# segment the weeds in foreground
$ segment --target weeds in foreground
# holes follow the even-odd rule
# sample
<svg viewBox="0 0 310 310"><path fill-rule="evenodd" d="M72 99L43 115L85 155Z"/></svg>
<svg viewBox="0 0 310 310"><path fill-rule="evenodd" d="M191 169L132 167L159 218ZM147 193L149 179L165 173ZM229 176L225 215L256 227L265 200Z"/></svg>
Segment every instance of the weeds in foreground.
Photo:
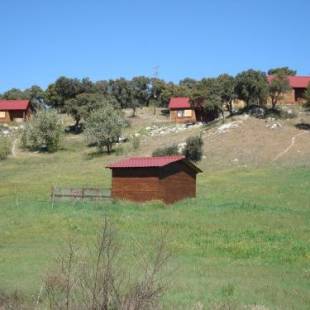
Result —
<svg viewBox="0 0 310 310"><path fill-rule="evenodd" d="M167 263L169 255L166 249L164 238L160 240L152 261L144 261L141 266L142 274L137 278L127 270L120 267L119 260L121 253L121 249L116 241L114 232L108 220L105 220L104 227L98 238L96 245L86 255L81 253L70 240L66 253L58 257L57 262L57 268L46 275L44 282L44 292L42 298L42 303L47 305L51 309L77 309L82 307L84 309L131 309L135 310L142 309L155 309L159 308L159 300L165 292L167 288L161 275L163 269Z"/></svg>

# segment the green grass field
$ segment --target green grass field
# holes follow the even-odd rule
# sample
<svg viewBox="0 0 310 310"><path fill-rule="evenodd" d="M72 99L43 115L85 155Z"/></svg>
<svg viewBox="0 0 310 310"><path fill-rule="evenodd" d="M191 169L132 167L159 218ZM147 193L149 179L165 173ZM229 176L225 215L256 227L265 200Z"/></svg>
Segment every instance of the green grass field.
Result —
<svg viewBox="0 0 310 310"><path fill-rule="evenodd" d="M310 247L309 243L310 229L310 166L301 166L285 168L270 167L260 168L239 168L208 172L198 175L198 199L182 201L168 208L157 202L141 205L123 202L79 203L58 203L52 208L49 198L51 186L99 186L108 187L110 183L110 171L104 168L106 163L115 159L115 155L89 158L86 149L77 152L81 147L80 142L73 139L64 150L54 154L20 154L18 158L0 162L0 290L9 293L16 289L29 298L40 290L42 277L70 236L75 236L83 245L93 238L102 225L104 216L108 216L118 232L119 239L123 245L124 256L132 251L132 245L139 244L145 245L146 252L153 240L158 239L162 231L167 231L168 248L172 255L169 266L173 271L169 277L170 288L162 301L163 309L193 309L198 303L210 308L227 305L238 308L248 305L261 305L271 309L310 309Z"/></svg>

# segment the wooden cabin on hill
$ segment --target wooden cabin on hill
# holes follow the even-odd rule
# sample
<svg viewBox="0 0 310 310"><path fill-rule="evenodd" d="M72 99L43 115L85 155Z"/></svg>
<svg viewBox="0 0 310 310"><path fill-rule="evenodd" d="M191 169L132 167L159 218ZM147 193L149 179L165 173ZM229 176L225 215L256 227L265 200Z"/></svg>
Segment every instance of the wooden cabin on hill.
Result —
<svg viewBox="0 0 310 310"><path fill-rule="evenodd" d="M304 94L307 88L310 84L310 76L288 76L288 81L291 88L291 89L288 93L284 94L283 98L280 101L280 103L289 104L295 104L300 102L304 102ZM275 77L276 76L268 76L268 81L271 82Z"/></svg>
<svg viewBox="0 0 310 310"><path fill-rule="evenodd" d="M179 200L196 196L196 175L202 171L183 156L165 156L161 157L134 157L118 161L107 166L112 172L112 188L111 192L112 198L142 202L154 200L160 200L168 204L173 203Z"/></svg>
<svg viewBox="0 0 310 310"><path fill-rule="evenodd" d="M176 123L195 123L196 121L196 116L195 109L191 106L190 102L190 98L186 97L174 97L170 99L169 106L170 116L170 120Z"/></svg>
<svg viewBox="0 0 310 310"><path fill-rule="evenodd" d="M207 122L217 117L211 113L206 113L203 107L201 98L198 98L193 101L187 97L171 97L168 107L170 112L170 121L177 123L183 123Z"/></svg>
<svg viewBox="0 0 310 310"><path fill-rule="evenodd" d="M20 122L24 121L29 118L31 113L29 100L0 100L0 123L10 123L14 121L16 122Z"/></svg>

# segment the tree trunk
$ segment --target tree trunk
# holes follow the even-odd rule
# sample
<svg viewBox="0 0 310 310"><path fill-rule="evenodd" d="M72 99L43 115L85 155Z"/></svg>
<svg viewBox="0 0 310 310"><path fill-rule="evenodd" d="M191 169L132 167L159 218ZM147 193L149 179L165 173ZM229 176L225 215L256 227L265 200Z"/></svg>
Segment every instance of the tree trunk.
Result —
<svg viewBox="0 0 310 310"><path fill-rule="evenodd" d="M225 122L225 116L224 109L221 109L220 112L222 114L222 118L224 124Z"/></svg>
<svg viewBox="0 0 310 310"><path fill-rule="evenodd" d="M107 146L107 153L110 154L111 150L111 145L109 144L107 144L106 148Z"/></svg>
<svg viewBox="0 0 310 310"><path fill-rule="evenodd" d="M233 109L232 105L232 101L231 99L228 103L228 109L231 117L233 114Z"/></svg>
<svg viewBox="0 0 310 310"><path fill-rule="evenodd" d="M276 98L272 98L272 109L274 110L276 106L277 101Z"/></svg>
<svg viewBox="0 0 310 310"><path fill-rule="evenodd" d="M77 131L78 125L79 127L80 119L81 118L79 118L75 119L75 121L74 130Z"/></svg>
<svg viewBox="0 0 310 310"><path fill-rule="evenodd" d="M136 107L131 108L133 109L132 117L135 117L136 113Z"/></svg>

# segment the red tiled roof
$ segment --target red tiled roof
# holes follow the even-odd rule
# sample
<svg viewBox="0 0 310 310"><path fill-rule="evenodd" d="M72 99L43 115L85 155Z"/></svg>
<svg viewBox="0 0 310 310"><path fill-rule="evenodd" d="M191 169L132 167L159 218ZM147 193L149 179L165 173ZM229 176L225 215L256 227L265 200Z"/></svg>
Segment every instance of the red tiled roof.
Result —
<svg viewBox="0 0 310 310"><path fill-rule="evenodd" d="M133 157L126 159L124 159L106 166L106 168L111 168L109 169L118 168L146 168L159 167L163 167L172 163L180 161L183 161L187 166L196 171L196 173L203 172L199 168L189 161L183 156L179 155L174 155L176 156L169 156L147 157Z"/></svg>
<svg viewBox="0 0 310 310"><path fill-rule="evenodd" d="M288 80L289 80L290 87L295 88L307 88L310 82L310 76L288 76ZM269 82L271 82L273 80L274 76L267 76Z"/></svg>
<svg viewBox="0 0 310 310"><path fill-rule="evenodd" d="M191 107L190 102L190 98L186 97L174 97L170 99L169 105L169 109L184 108L189 108Z"/></svg>
<svg viewBox="0 0 310 310"><path fill-rule="evenodd" d="M12 110L27 110L29 106L29 100L0 100L0 110L7 110L5 111Z"/></svg>
<svg viewBox="0 0 310 310"><path fill-rule="evenodd" d="M133 157L116 162L111 164L106 167L109 168L134 168L153 167L162 167L174 162L176 162L185 159L185 157L183 156L179 156L175 155L177 156L170 156L148 157Z"/></svg>

